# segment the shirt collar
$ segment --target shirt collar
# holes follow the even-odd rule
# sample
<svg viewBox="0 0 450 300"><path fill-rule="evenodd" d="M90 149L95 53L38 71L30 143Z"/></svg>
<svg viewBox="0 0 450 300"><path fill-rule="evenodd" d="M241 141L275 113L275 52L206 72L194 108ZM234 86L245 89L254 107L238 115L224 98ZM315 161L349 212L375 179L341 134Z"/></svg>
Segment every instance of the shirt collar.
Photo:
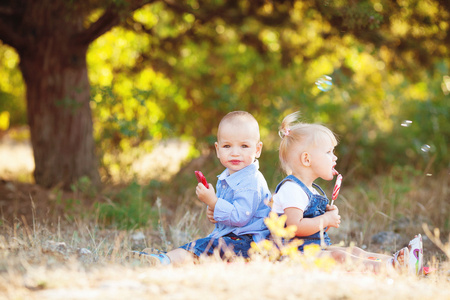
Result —
<svg viewBox="0 0 450 300"><path fill-rule="evenodd" d="M246 167L230 175L229 172L228 168L223 171L218 177L218 180L225 180L229 186L233 188L237 186L243 179L249 175L254 174L258 169L259 171L259 161L255 159L253 163Z"/></svg>

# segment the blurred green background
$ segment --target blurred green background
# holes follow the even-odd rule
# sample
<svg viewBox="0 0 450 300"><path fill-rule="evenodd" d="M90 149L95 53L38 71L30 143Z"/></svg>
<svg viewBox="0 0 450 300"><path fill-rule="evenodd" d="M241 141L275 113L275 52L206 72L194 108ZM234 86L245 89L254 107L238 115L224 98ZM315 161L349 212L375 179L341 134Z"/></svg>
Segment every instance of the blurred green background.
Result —
<svg viewBox="0 0 450 300"><path fill-rule="evenodd" d="M389 12L390 2L366 1L358 7L358 14L347 11L349 24L336 28L318 12L320 5L299 1L291 8L289 25L282 24L267 26L251 17L230 25L220 18L200 27L194 15L185 13L181 17L160 3L147 5L137 11L121 27L117 27L99 38L91 46L87 57L91 87L93 115L97 148L101 157L104 181L118 163L118 154L139 150L149 151L162 140L172 138L182 139L192 146L189 158L194 158L213 146L217 123L223 115L232 110L246 110L254 114L260 123L265 153L277 151L278 142L277 131L281 119L289 113L299 110L305 122L319 122L328 126L339 135L340 144L337 148L341 173L352 172L359 177L370 177L376 174L389 172L394 166L406 166L421 170L431 173L449 168L449 98L450 82L448 42L436 38L448 31L449 24L435 2L406 1L401 9ZM14 50L0 43L0 125L2 130L26 124L25 90L18 67L19 59ZM416 54L413 47L407 52L366 41L363 34L354 33L363 28L366 35L382 36L387 40L401 40L409 35L422 40L429 52L422 54L424 45L418 44L415 49L423 56ZM277 164L276 154L262 155L262 168L270 179ZM315 82L324 74L330 77L329 90L321 91ZM270 15L274 8L269 0L258 15ZM418 13L429 22L408 19ZM187 2L194 8L196 1ZM258 39L253 44L247 39Z"/></svg>

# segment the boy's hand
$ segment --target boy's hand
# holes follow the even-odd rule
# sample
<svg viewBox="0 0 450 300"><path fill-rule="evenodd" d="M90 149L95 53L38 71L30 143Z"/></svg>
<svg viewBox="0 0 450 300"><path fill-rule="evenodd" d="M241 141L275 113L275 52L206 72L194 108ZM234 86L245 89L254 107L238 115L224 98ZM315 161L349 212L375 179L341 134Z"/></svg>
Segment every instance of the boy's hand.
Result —
<svg viewBox="0 0 450 300"><path fill-rule="evenodd" d="M217 197L216 197L214 188L213 188L212 184L209 183L209 188L206 188L202 183L198 183L197 187L196 188L196 194L199 200L205 203L206 204L214 211L215 205L217 201Z"/></svg>
<svg viewBox="0 0 450 300"><path fill-rule="evenodd" d="M214 224L218 222L214 219L214 210L209 207L208 205L207 210L207 212L206 212L208 220L212 223Z"/></svg>

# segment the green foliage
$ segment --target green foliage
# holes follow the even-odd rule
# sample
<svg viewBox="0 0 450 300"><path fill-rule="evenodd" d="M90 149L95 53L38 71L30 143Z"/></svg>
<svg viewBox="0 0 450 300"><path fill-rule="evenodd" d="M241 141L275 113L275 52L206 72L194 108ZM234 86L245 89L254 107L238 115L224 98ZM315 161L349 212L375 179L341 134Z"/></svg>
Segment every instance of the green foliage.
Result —
<svg viewBox="0 0 450 300"><path fill-rule="evenodd" d="M358 174L370 176L373 172L382 173L390 170L392 166L411 166L418 169L424 170L429 167L429 172L436 172L449 166L448 145L448 138L450 130L447 120L449 114L448 99L441 89L442 78L449 70L440 73L428 74L424 73L422 81L415 83L410 82L405 78L396 85L386 86L379 97L384 100L376 102L376 98L370 105L377 105L368 110L361 107L349 106L346 113L336 114L337 123L342 122L337 129L338 133L345 132L345 136L341 136L341 142L338 151L343 161L337 162L345 168L352 168L356 166L355 162L359 162L360 166ZM358 113L351 119L344 119L354 112ZM430 145L428 149L423 146ZM351 131L352 127L357 129ZM367 173L366 170L373 170ZM430 168L429 163L433 163Z"/></svg>
<svg viewBox="0 0 450 300"><path fill-rule="evenodd" d="M116 194L112 195L107 203L99 203L95 205L98 210L99 218L106 225L110 224L120 229L135 229L147 226L153 221L155 226L157 219L157 211L152 206L152 202L148 201L151 194L150 189L155 187L156 182L152 182L149 186L141 186L136 182L132 182Z"/></svg>
<svg viewBox="0 0 450 300"><path fill-rule="evenodd" d="M401 201L409 198L405 196L410 192L413 187L412 185L413 179L421 174L416 170L410 167L401 168L399 167L394 167L389 175L383 178L383 182L380 186L382 187L383 198L387 200L390 204L390 211L397 211L397 206L401 204L406 207L403 208L410 208L412 204L408 201ZM381 202L379 201L372 201L375 202Z"/></svg>
<svg viewBox="0 0 450 300"><path fill-rule="evenodd" d="M87 197L92 198L97 194L97 190L95 186L87 176L83 176L75 183L71 185L71 190L75 193L76 197L78 195Z"/></svg>
<svg viewBox="0 0 450 300"><path fill-rule="evenodd" d="M92 211L88 210L83 210L84 200L89 199L94 199L98 195L98 191L89 178L83 175L78 181L71 185L71 191L74 193L69 197L64 197L64 191L59 188L61 187L56 187L50 192L55 199L55 203L58 207L62 207L65 214L65 219L73 221L77 217L81 216L84 217L90 217Z"/></svg>
<svg viewBox="0 0 450 300"><path fill-rule="evenodd" d="M56 188L52 190L52 194L54 195L56 205L62 207L65 214L65 218L70 221L73 221L76 217L80 215L81 214L82 216L84 212L76 211L81 207L82 203L82 202L79 197L74 196L76 197L63 198L63 191L58 188Z"/></svg>
<svg viewBox="0 0 450 300"><path fill-rule="evenodd" d="M1 56L0 65L0 113L5 111L9 113L9 124L14 125L22 125L26 124L26 109L24 95L25 97L25 90L21 74L18 68L19 58L15 51L11 48L5 45L0 40L0 58Z"/></svg>

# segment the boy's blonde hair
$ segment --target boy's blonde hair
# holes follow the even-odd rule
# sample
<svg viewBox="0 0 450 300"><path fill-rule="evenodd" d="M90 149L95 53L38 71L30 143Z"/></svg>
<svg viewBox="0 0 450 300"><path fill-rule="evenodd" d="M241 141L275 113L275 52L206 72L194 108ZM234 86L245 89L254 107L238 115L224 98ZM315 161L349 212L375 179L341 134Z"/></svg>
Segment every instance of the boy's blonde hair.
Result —
<svg viewBox="0 0 450 300"><path fill-rule="evenodd" d="M289 156L293 151L295 146L300 148L301 151L305 151L309 146L316 146L326 137L331 139L333 146L336 146L338 142L336 136L331 130L324 126L319 124L302 123L298 120L300 116L300 112L296 112L289 115L284 118L279 129L279 134L282 139L279 149L279 158L284 171L289 174L291 171L289 164Z"/></svg>
<svg viewBox="0 0 450 300"><path fill-rule="evenodd" d="M259 125L257 121L252 114L249 113L245 111L232 111L223 117L220 122L218 128L218 134L217 138L219 139L220 129L224 124L231 122L247 122L254 126L255 132L257 135L258 142L260 140Z"/></svg>

